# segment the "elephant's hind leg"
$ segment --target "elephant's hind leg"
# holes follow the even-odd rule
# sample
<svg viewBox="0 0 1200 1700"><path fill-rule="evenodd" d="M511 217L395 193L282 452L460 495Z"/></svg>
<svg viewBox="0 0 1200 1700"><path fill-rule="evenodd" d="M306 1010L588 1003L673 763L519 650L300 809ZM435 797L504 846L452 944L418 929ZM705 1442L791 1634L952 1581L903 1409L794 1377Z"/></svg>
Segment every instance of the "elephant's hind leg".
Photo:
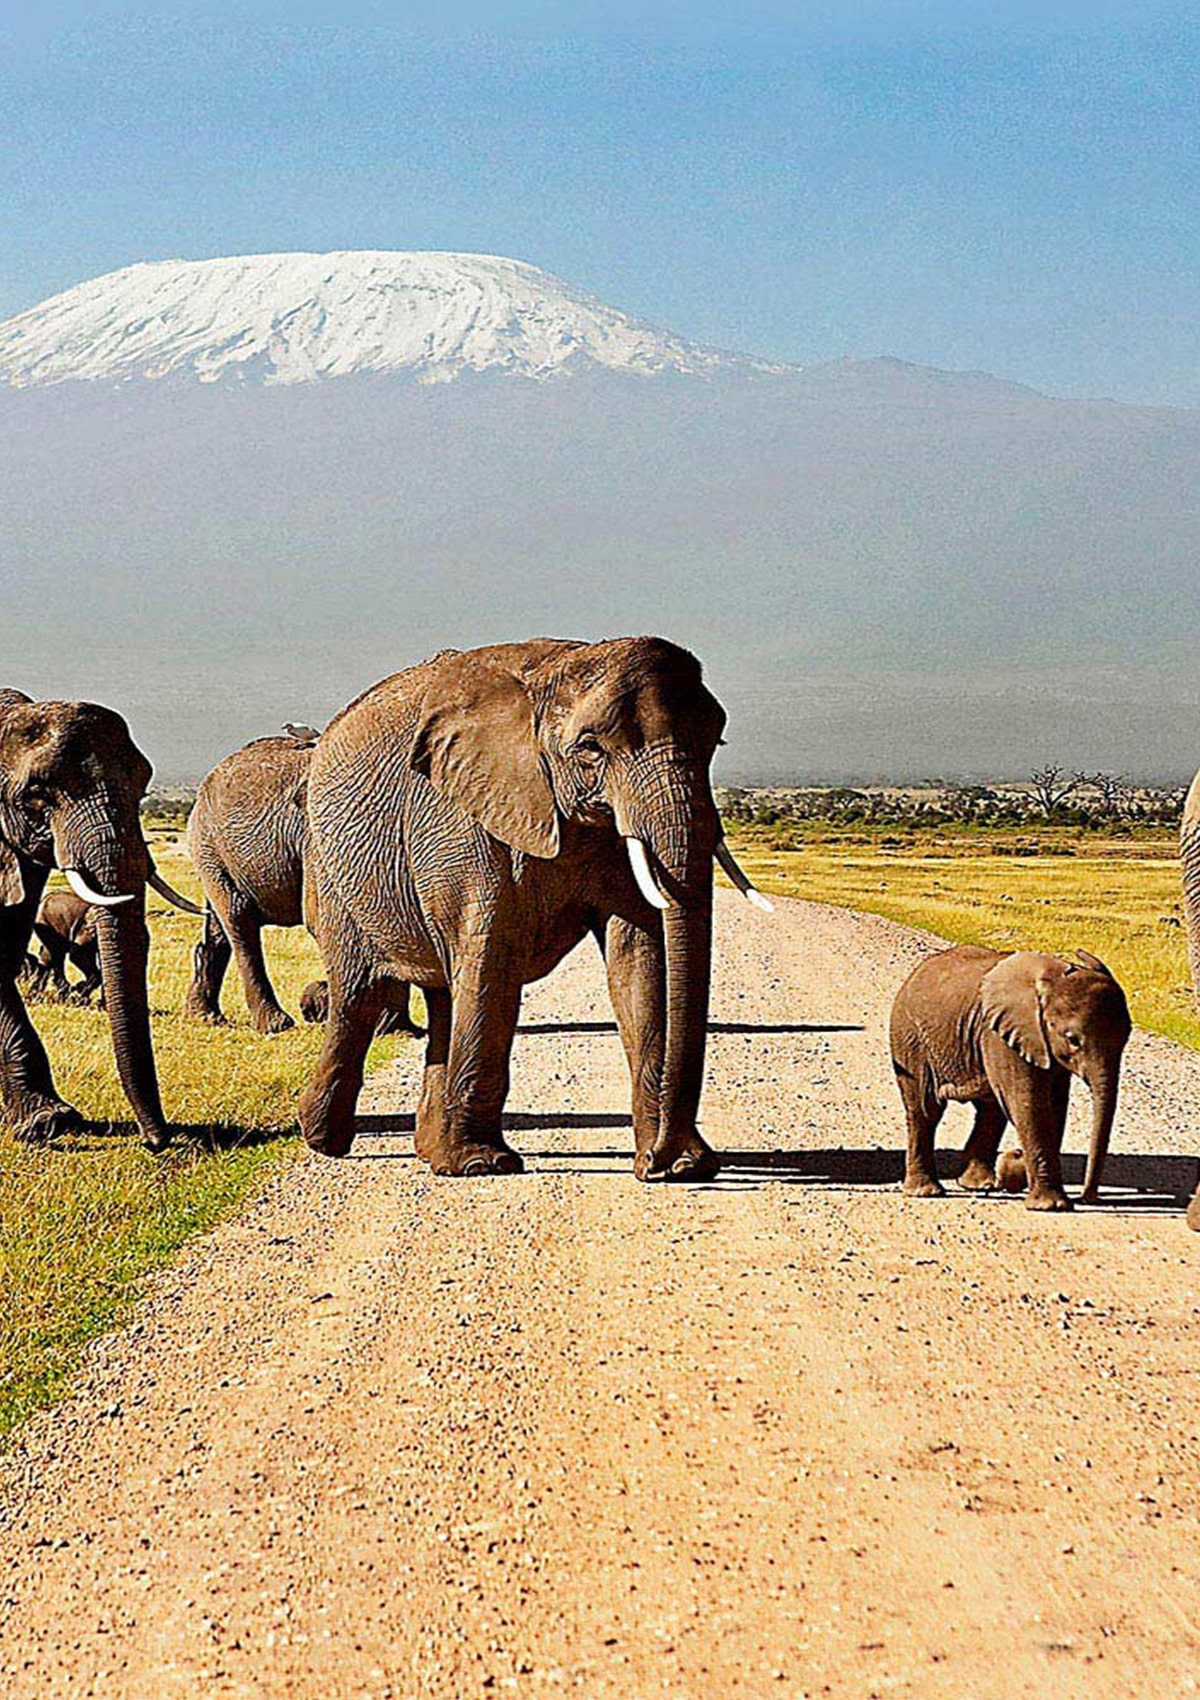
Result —
<svg viewBox="0 0 1200 1700"><path fill-rule="evenodd" d="M932 1081L924 1070L914 1072L899 1063L893 1064L907 1120L906 1170L903 1186L904 1195L915 1197L944 1197L944 1191L937 1174L935 1156L935 1135L946 1106L937 1096Z"/></svg>
<svg viewBox="0 0 1200 1700"><path fill-rule="evenodd" d="M990 1097L976 1101L973 1130L963 1150L964 1166L958 1183L968 1190L989 1191L997 1188L996 1161L1007 1120L1005 1113L995 1098Z"/></svg>
<svg viewBox="0 0 1200 1700"><path fill-rule="evenodd" d="M273 1034L289 1030L296 1024L279 1003L267 971L261 940L262 920L258 910L239 898L231 906L228 924L229 934L242 982L252 1024L260 1033Z"/></svg>
<svg viewBox="0 0 1200 1700"><path fill-rule="evenodd" d="M299 1101L298 1113L301 1130L309 1147L327 1156L341 1157L348 1154L354 1139L356 1106L363 1079L365 1060L386 995L386 986L383 982L374 981L349 991L330 982L330 1010L324 1041L314 1072Z"/></svg>
<svg viewBox="0 0 1200 1700"><path fill-rule="evenodd" d="M232 955L232 948L221 921L210 903L206 903L202 935L193 952L193 974L184 1003L184 1013L191 1018L215 1024L224 1024L225 1020L220 1007L220 996L223 980Z"/></svg>

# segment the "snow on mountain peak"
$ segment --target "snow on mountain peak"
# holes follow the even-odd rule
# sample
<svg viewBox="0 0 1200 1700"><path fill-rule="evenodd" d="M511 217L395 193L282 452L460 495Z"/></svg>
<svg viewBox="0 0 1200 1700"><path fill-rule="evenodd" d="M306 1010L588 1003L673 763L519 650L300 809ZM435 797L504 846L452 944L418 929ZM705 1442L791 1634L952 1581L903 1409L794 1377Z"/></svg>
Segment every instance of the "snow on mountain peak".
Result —
<svg viewBox="0 0 1200 1700"><path fill-rule="evenodd" d="M377 252L295 253L136 264L76 286L0 324L0 385L31 387L76 380L153 380L175 375L207 382L236 380L285 385L359 373L405 373L423 382L443 381L466 371L492 371L542 380L580 369L611 369L647 375L669 372L710 377L724 370L779 370L759 362L700 347L626 315L532 266L501 257L444 253Z"/></svg>

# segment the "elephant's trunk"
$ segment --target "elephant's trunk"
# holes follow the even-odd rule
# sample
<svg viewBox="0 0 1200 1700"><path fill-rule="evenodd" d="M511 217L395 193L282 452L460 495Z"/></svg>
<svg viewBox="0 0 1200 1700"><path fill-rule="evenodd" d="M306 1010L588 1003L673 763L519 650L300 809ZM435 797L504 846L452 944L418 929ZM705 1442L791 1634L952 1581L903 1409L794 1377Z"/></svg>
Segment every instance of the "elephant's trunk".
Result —
<svg viewBox="0 0 1200 1700"><path fill-rule="evenodd" d="M1088 1084L1093 1098L1093 1116L1088 1158L1081 1201L1085 1203L1098 1203L1099 1190L1116 1111L1119 1088L1120 1064L1114 1067L1095 1071L1088 1076Z"/></svg>
<svg viewBox="0 0 1200 1700"><path fill-rule="evenodd" d="M58 846L60 863L77 869L90 887L105 895L130 894L130 902L94 909L103 991L119 1078L147 1145L153 1150L163 1149L170 1139L162 1108L150 1029L147 976L150 939L145 919L145 883L149 870L148 856L140 832L126 834L126 845L123 849L109 833Z"/></svg>
<svg viewBox="0 0 1200 1700"><path fill-rule="evenodd" d="M647 848L646 871L661 896L666 964L666 1027L659 1095L659 1130L655 1149L666 1169L694 1135L704 1073L712 951L713 857L721 830L705 769L675 751L645 751L630 835Z"/></svg>
<svg viewBox="0 0 1200 1700"><path fill-rule="evenodd" d="M667 977L666 993L667 1024L660 1092L660 1121L659 1144L667 1152L693 1131L698 1113L704 1073L711 966L712 890L696 896L686 909L675 904L663 914Z"/></svg>

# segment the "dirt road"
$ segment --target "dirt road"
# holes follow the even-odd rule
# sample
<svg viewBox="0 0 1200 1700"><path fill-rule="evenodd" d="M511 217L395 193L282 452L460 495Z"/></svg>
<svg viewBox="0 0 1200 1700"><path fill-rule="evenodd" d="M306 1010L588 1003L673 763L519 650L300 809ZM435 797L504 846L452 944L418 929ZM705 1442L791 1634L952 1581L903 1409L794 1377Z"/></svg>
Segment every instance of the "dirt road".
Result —
<svg viewBox="0 0 1200 1700"><path fill-rule="evenodd" d="M155 1288L131 1329L102 1343L72 1400L32 1424L0 1475L0 1691L7 1695L372 1697L585 1694L589 1700L753 1696L1182 1696L1200 1687L1200 1241L1161 1197L1114 1193L1105 1207L1067 1217L1031 1216L1011 1197L905 1201L895 1189L902 1125L882 1034L889 994L928 942L880 920L789 903L771 920L722 895L705 1127L716 1146L736 1154L719 1182L696 1189L641 1188L632 1180L625 1076L596 961L582 952L528 996L514 1063L511 1134L530 1162L523 1179L436 1183L413 1161L409 1133L416 1054L373 1083L367 1124L349 1161L304 1160L245 1217L195 1246ZM1193 1177L1200 1140L1200 1058L1138 1035L1131 1046L1115 1177L1176 1191ZM955 1109L945 1143L962 1140L967 1116Z"/></svg>

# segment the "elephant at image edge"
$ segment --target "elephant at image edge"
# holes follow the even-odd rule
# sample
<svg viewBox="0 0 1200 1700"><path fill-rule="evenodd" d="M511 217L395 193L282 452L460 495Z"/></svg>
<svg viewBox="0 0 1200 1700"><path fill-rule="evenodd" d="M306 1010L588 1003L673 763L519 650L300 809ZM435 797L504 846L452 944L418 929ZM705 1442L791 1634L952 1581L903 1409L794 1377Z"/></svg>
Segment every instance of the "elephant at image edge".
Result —
<svg viewBox="0 0 1200 1700"><path fill-rule="evenodd" d="M1028 951L1006 954L982 947L958 946L924 959L900 988L891 1011L890 1034L893 1066L908 1119L908 1155L904 1191L913 1196L941 1196L934 1160L934 1136L948 1101L972 1102L976 1121L963 1155L967 1162L959 1183L972 1191L996 1188L996 1159L1006 1123L1011 1120L1023 1150L1031 1209L1070 1210L1063 1186L1060 1159L1072 1075L1086 1080L1093 1098L1093 1124L1082 1201L1096 1202L1117 1103L1122 1055L1132 1029L1124 992L1100 959L1080 950L1080 962Z"/></svg>
<svg viewBox="0 0 1200 1700"><path fill-rule="evenodd" d="M333 1156L349 1150L366 1048L378 1009L396 980L425 988L430 1032L416 1128L416 1151L441 1175L519 1172L522 1163L500 1134L511 1050L524 985L547 974L590 931L602 944L612 999L632 1078L636 1173L639 1178L711 1176L718 1164L695 1126L704 1066L710 969L714 854L744 891L750 885L725 849L708 771L726 719L692 655L664 639L643 637L588 644L542 639L441 656L376 684L330 724L313 755L308 798L319 938L329 975L331 1007L324 1048L299 1104L302 1130L311 1146Z"/></svg>
<svg viewBox="0 0 1200 1700"><path fill-rule="evenodd" d="M1182 881L1185 907L1189 962L1194 998L1200 1008L1200 771L1192 781L1185 800L1181 824L1180 844ZM1187 1211L1187 1222L1193 1229L1200 1230L1200 1186Z"/></svg>
<svg viewBox="0 0 1200 1700"><path fill-rule="evenodd" d="M219 996L231 955L236 957L252 1024L261 1033L279 1033L295 1024L279 1003L265 964L261 935L263 925L294 927L304 923L304 864L307 833L305 794L314 740L274 736L253 741L221 761L201 782L187 828L188 848L205 893L204 932L194 951L193 974L185 1002L185 1014L213 1023L223 1022ZM397 992L397 1007L384 1011L380 1032L415 1031L408 1017L408 987Z"/></svg>
<svg viewBox="0 0 1200 1700"><path fill-rule="evenodd" d="M168 1142L152 1048L147 995L148 932L145 921L146 884L182 907L190 906L157 875L140 826L139 805L151 774L150 764L133 743L123 718L105 707L85 702L33 701L17 690L0 690L0 1058L0 1081L6 1117L18 1139L44 1141L81 1126L80 1115L57 1096L44 1047L30 1021L17 987L48 873L58 866L79 898L95 908L101 976L119 1077L148 1146L158 1150Z"/></svg>

